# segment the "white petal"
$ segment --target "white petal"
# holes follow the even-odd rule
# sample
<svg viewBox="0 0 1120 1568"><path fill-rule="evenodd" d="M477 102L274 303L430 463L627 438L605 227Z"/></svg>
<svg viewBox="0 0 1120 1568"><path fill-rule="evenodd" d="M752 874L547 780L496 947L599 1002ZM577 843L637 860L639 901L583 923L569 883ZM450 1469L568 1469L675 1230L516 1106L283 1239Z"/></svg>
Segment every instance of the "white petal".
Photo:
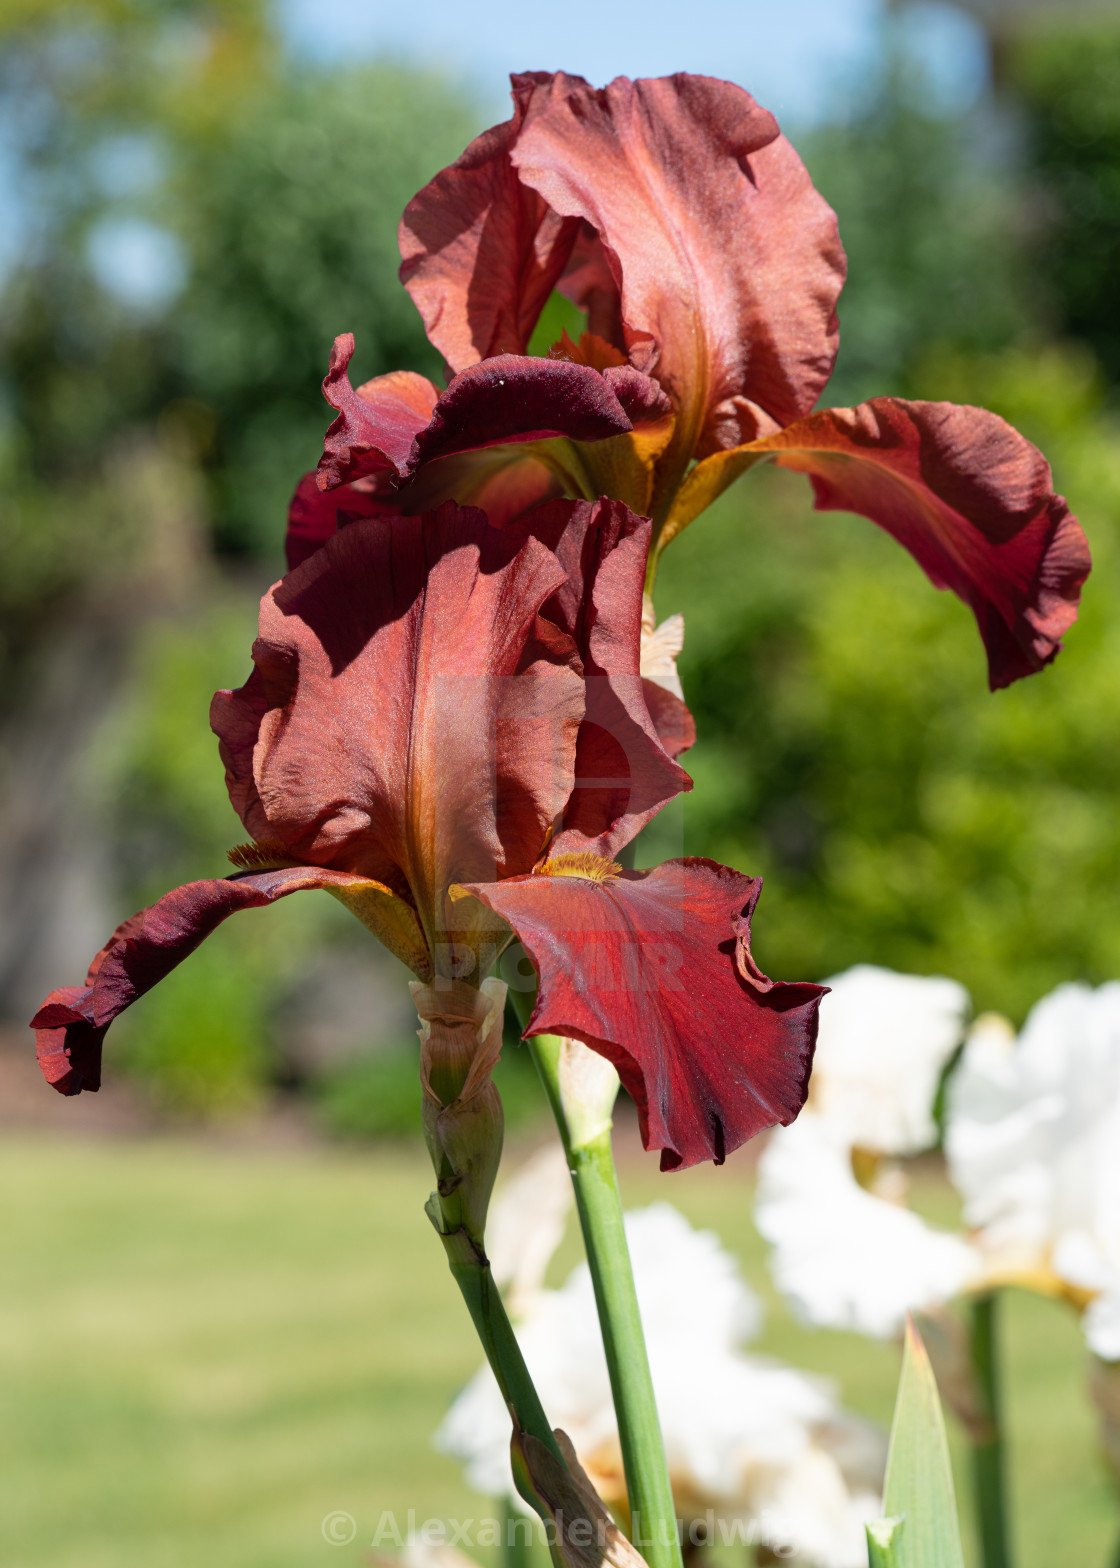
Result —
<svg viewBox="0 0 1120 1568"><path fill-rule="evenodd" d="M1084 985L1063 985L1033 1008L1017 1043L1011 1048L981 1027L972 1033L949 1089L946 1149L951 1176L965 1200L965 1216L994 1269L1031 1261L1035 1267L1053 1266L1063 1279L1096 1289L1093 1281L1120 1268L1120 984L1114 982L1095 991Z"/></svg>
<svg viewBox="0 0 1120 1568"><path fill-rule="evenodd" d="M498 1189L487 1215L486 1246L495 1280L504 1291L507 1309L514 1318L522 1316L543 1284L548 1265L562 1239L573 1200L573 1189L564 1152L558 1141L552 1140L530 1157Z"/></svg>
<svg viewBox="0 0 1120 1568"><path fill-rule="evenodd" d="M683 700L683 691L677 670L676 662L683 648L684 636L684 620L681 614L674 614L655 627L653 604L648 594L644 594L640 650L640 676L654 682Z"/></svg>
<svg viewBox="0 0 1120 1568"><path fill-rule="evenodd" d="M816 1561L838 1568L854 1568L860 1521L878 1510L866 1483L866 1472L877 1470L876 1445L839 1406L827 1381L742 1353L741 1340L758 1329L762 1310L714 1234L696 1231L666 1203L627 1215L626 1224L669 1464L678 1497L702 1513L709 1507L744 1540L764 1538L768 1524L790 1540L812 1545ZM581 1264L559 1291L540 1291L517 1335L549 1418L568 1432L590 1470L605 1459L617 1469L618 1439L589 1271ZM437 1437L438 1446L466 1461L469 1483L492 1494L510 1491L509 1422L491 1375L484 1368L454 1404ZM854 1449L862 1453L858 1480L847 1476Z"/></svg>
<svg viewBox="0 0 1120 1568"><path fill-rule="evenodd" d="M831 1122L806 1110L795 1123L772 1134L760 1162L755 1214L757 1228L772 1245L770 1267L777 1286L800 1318L813 1324L887 1337L901 1330L907 1310L941 1303L959 1292L979 1270L979 1260L973 1249L959 1237L931 1228L916 1214L861 1189L852 1174L849 1146Z"/></svg>
<svg viewBox="0 0 1120 1568"><path fill-rule="evenodd" d="M929 1147L937 1138L931 1110L942 1069L962 1039L969 998L964 988L952 980L904 975L870 965L859 965L824 982L833 988L821 1003L819 1034L810 1087L810 1102L814 1110L842 1127L850 1143L886 1154L906 1154Z"/></svg>

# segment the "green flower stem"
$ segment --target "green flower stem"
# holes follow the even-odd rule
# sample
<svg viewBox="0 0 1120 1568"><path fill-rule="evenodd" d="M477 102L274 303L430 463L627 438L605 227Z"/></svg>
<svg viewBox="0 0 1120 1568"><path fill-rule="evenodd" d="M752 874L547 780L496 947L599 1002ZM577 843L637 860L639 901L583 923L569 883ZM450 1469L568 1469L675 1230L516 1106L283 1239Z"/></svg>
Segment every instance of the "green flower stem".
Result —
<svg viewBox="0 0 1120 1568"><path fill-rule="evenodd" d="M480 1340L503 1397L521 1430L542 1441L562 1464L563 1459L507 1315L488 1261L463 1229L443 1230L438 1198L429 1201L428 1212L444 1246L452 1274L464 1298ZM514 1475L522 1496L545 1518L546 1513L525 1477Z"/></svg>
<svg viewBox="0 0 1120 1568"><path fill-rule="evenodd" d="M974 1494L983 1568L1011 1568L1005 1483L997 1336L997 1298L993 1292L975 1297L969 1305L970 1320L969 1327L970 1355L976 1393L986 1428L972 1443L971 1451Z"/></svg>
<svg viewBox="0 0 1120 1568"><path fill-rule="evenodd" d="M617 1419L631 1514L631 1539L652 1568L681 1568L682 1558L674 1503L624 1227L622 1202L613 1159L610 1116L583 1118L584 1128L578 1128L565 1107L560 1076L561 1040L556 1036L538 1035L528 1043L553 1109L568 1160L597 1305Z"/></svg>

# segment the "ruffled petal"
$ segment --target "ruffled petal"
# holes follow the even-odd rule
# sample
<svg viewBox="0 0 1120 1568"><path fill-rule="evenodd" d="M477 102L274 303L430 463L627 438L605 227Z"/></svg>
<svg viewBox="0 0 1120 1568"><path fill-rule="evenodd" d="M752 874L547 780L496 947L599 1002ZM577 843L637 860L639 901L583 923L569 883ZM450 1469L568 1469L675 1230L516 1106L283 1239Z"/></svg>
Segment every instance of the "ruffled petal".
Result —
<svg viewBox="0 0 1120 1568"><path fill-rule="evenodd" d="M679 412L674 446L699 455L736 444L808 413L829 377L837 345L835 306L846 268L834 217L772 117L737 86L690 74L633 82L621 77L599 91L578 77L560 74L514 78L523 99L523 122L508 154L520 177L559 214L587 221L602 244L601 258L585 238L573 260L580 304L596 304L605 324L610 314L604 274L608 269L617 287L624 345L638 369L657 376Z"/></svg>
<svg viewBox="0 0 1120 1568"><path fill-rule="evenodd" d="M519 515L547 493L596 494L621 460L620 442L633 442L640 473L627 492L644 503L649 488L644 453L653 432L657 451L664 442L670 403L656 382L626 365L592 366L566 359L500 355L472 366L455 377L441 396L421 378L400 374L379 378L354 392L345 372L354 341L350 335L336 339L331 372L323 388L340 414L328 430L315 481L322 492L346 485L348 500L361 497L351 515L417 514L450 500L493 507L496 521ZM330 533L331 514L298 491L289 530L292 553L302 559ZM587 459L601 448L609 449L594 469Z"/></svg>
<svg viewBox="0 0 1120 1568"><path fill-rule="evenodd" d="M403 945L424 976L426 952L413 912L376 883L342 872L299 866L185 884L123 923L93 960L84 987L67 987L51 992L33 1019L40 1065L48 1082L64 1096L100 1088L101 1046L111 1022L194 951L228 916L244 909L260 907L300 890L325 889L340 897L367 923L384 921L377 907L402 906L388 913L388 928L407 936L411 916L412 943L396 944L399 957Z"/></svg>
<svg viewBox="0 0 1120 1568"><path fill-rule="evenodd" d="M440 394L427 378L410 371L390 372L353 389L347 371L355 347L354 336L350 332L337 337L332 348L328 373L323 383L323 396L339 415L327 430L318 470L320 487L326 489L383 471L396 475L405 467L415 436L429 424Z"/></svg>
<svg viewBox="0 0 1120 1568"><path fill-rule="evenodd" d="M750 924L761 882L704 859L688 858L602 882L578 876L536 875L466 889L507 921L521 940L540 978L538 1002L525 1034L549 1032L580 1039L613 1062L638 1108L645 1147L661 1149L663 1170L723 1158L762 1129L792 1121L805 1101L822 986L776 983L762 975L750 956Z"/></svg>
<svg viewBox="0 0 1120 1568"><path fill-rule="evenodd" d="M811 475L818 509L855 511L875 521L909 550L937 588L952 588L973 610L988 654L990 685L996 690L1049 664L1060 650L1062 634L1076 621L1081 587L1092 565L1087 539L1064 499L1054 492L1050 468L1040 452L1001 418L981 408L878 398L851 410L829 410L755 444L758 450L773 452L779 464Z"/></svg>
<svg viewBox="0 0 1120 1568"><path fill-rule="evenodd" d="M430 943L446 928L442 893L449 883L526 871L536 862L572 788L576 735L584 710L584 685L573 640L550 623L541 631L539 611L564 583L564 569L547 546L519 531L495 529L481 513L448 505L422 518L368 519L349 524L263 599L254 675L239 692L217 694L211 722L221 740L231 796L254 838L274 840L295 860L363 874L401 893L418 909Z"/></svg>
<svg viewBox="0 0 1120 1568"><path fill-rule="evenodd" d="M1042 668L1056 657L1064 633L1076 619L1081 586L1092 565L1086 537L1062 496L1054 493L1050 468L1039 451L1000 417L977 407L879 397L852 409L828 409L742 448L708 458L689 474L662 544L744 468L766 458L811 477L818 509L857 512L881 526L911 553L936 587L952 589L974 612L988 654L990 686L995 690Z"/></svg>
<svg viewBox="0 0 1120 1568"><path fill-rule="evenodd" d="M618 502L604 499L594 502L560 502L537 508L527 526L551 549L565 570L565 581L544 611L576 644L586 677L586 713L579 732L575 766L575 786L549 852L556 854L591 850L608 858L629 841L671 798L692 788L692 781L673 759L676 754L662 738L649 705L648 685L640 675L642 596L651 525ZM671 743L686 742L686 710L673 714Z"/></svg>
<svg viewBox="0 0 1120 1568"><path fill-rule="evenodd" d="M524 353L539 315L568 260L579 226L578 220L558 216L539 195L521 182L508 157L519 133L532 88L514 83L512 119L478 136L456 163L441 172L408 204L400 225L401 279L421 314L428 336L455 372L492 355Z"/></svg>

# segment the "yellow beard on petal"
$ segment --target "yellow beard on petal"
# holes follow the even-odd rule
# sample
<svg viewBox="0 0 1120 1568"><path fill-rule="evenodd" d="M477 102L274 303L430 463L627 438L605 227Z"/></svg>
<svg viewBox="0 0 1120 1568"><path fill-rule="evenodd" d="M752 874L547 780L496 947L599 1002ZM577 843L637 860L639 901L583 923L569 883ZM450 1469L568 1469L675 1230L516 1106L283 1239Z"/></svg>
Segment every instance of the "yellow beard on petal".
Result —
<svg viewBox="0 0 1120 1568"><path fill-rule="evenodd" d="M603 883L613 882L622 874L622 865L592 851L565 852L547 859L536 868L534 874L541 875L576 877Z"/></svg>
<svg viewBox="0 0 1120 1568"><path fill-rule="evenodd" d="M249 842L236 846L227 852L227 860L240 871L256 871L290 868L298 864L288 852L285 846L277 840L264 839Z"/></svg>

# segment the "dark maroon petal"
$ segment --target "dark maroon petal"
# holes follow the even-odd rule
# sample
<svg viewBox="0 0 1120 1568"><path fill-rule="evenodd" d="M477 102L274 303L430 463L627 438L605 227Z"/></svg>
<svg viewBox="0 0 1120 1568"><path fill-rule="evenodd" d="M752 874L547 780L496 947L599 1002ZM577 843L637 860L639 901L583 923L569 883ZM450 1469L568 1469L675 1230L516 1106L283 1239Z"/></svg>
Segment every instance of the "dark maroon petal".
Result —
<svg viewBox="0 0 1120 1568"><path fill-rule="evenodd" d="M671 400L652 377L646 376L628 366L609 366L602 372L604 379L617 398L634 425L659 419L673 410Z"/></svg>
<svg viewBox="0 0 1120 1568"><path fill-rule="evenodd" d="M318 482L323 491L379 472L396 476L404 467L416 435L428 425L440 394L425 377L403 370L378 377L355 390L349 381L348 366L354 350L354 335L349 333L336 337L322 391L327 402L339 412L325 435L324 452L318 466Z"/></svg>
<svg viewBox="0 0 1120 1568"><path fill-rule="evenodd" d="M407 467L408 474L434 459L500 444L531 441L560 436L592 442L629 432L634 427L609 379L592 368L563 361L505 354L485 360L456 375L436 405L430 423L415 437ZM636 408L656 401L660 391L645 378L631 371L632 380L618 382L619 389Z"/></svg>
<svg viewBox="0 0 1120 1568"><path fill-rule="evenodd" d="M696 744L695 721L686 703L674 693L648 678L643 678L643 690L645 702L662 746L670 757L675 759Z"/></svg>
<svg viewBox="0 0 1120 1568"><path fill-rule="evenodd" d="M389 508L389 502L367 486L370 480L363 480L351 485L340 486L325 493L319 487L315 473L308 473L300 479L289 508L285 547L288 569L293 570L324 544L338 530L340 515L343 520L378 515Z"/></svg>
<svg viewBox="0 0 1120 1568"><path fill-rule="evenodd" d="M539 315L567 261L580 223L559 217L538 194L521 183L509 159L532 87L514 82L514 117L477 138L456 163L444 170L407 205L400 227L401 277L422 317L429 337L455 372L494 355L524 353Z"/></svg>
<svg viewBox="0 0 1120 1568"><path fill-rule="evenodd" d="M674 761L661 740L649 710L639 666L643 586L652 525L619 502L602 499L597 502L555 502L538 508L522 522L554 552L566 574L564 583L543 611L573 639L582 659L586 680L586 713L578 735L574 788L552 846L552 854L591 850L609 857L624 845L671 799L692 787L691 779Z"/></svg>
<svg viewBox="0 0 1120 1568"><path fill-rule="evenodd" d="M936 587L953 589L974 611L988 654L990 687L998 689L1049 664L1060 649L1062 635L1076 619L1081 586L1092 566L1087 541L1063 497L1054 493L1050 469L1041 453L1001 418L981 408L880 397L851 409L824 410L748 447L745 455L772 455L780 465L811 475L818 509L854 511L875 521L911 552Z"/></svg>
<svg viewBox="0 0 1120 1568"><path fill-rule="evenodd" d="M526 1034L553 1033L578 1038L613 1062L638 1108L645 1147L661 1149L663 1170L723 1158L763 1129L792 1121L805 1101L823 987L772 982L759 972L750 955L750 924L761 882L704 859L688 858L605 882L574 876L534 875L467 889L507 921L522 942L539 976L539 997Z"/></svg>
<svg viewBox="0 0 1120 1568"><path fill-rule="evenodd" d="M194 882L175 889L149 908L127 919L93 960L84 987L67 987L51 992L31 1022L37 1036L37 1053L44 1075L57 1091L67 1096L100 1088L101 1044L112 1021L193 952L228 916L243 909L259 907L303 889L360 890L371 886L365 879L338 872L299 867Z"/></svg>

